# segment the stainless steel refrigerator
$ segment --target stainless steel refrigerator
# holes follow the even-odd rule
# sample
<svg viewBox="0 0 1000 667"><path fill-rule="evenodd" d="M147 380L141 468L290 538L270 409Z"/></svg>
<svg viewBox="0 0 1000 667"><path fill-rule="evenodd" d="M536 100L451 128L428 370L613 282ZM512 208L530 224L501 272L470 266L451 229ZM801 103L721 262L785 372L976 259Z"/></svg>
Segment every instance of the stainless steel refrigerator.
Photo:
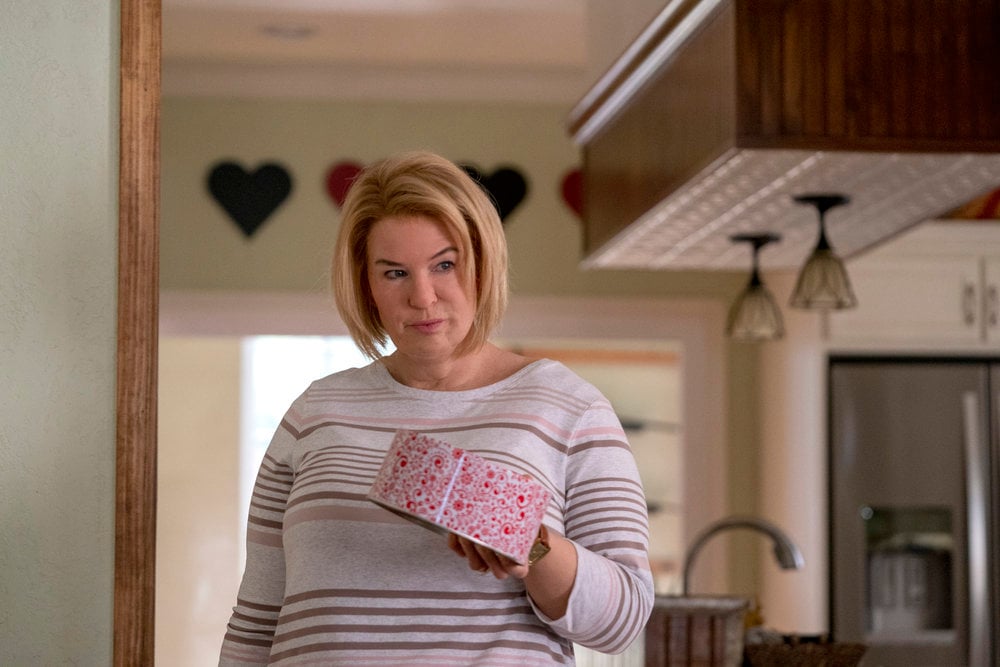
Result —
<svg viewBox="0 0 1000 667"><path fill-rule="evenodd" d="M863 666L947 667L993 667L999 664L1000 536L1000 359L908 358L859 356L831 356L828 369L829 393L830 628L837 641L861 641L869 646Z"/></svg>

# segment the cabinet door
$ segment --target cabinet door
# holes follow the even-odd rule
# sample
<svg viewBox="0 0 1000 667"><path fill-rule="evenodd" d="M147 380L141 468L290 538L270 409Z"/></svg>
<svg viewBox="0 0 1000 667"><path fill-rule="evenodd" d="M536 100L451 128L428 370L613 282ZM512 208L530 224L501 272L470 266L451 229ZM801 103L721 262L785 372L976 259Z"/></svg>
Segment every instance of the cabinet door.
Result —
<svg viewBox="0 0 1000 667"><path fill-rule="evenodd" d="M982 309L984 321L985 337L986 342L993 344L1000 343L1000 257L988 257L983 260L983 272L984 278L982 300Z"/></svg>
<svg viewBox="0 0 1000 667"><path fill-rule="evenodd" d="M959 255L922 255L882 256L858 259L847 266L858 301L856 309L831 312L829 323L831 339L835 342L887 343L907 343L932 345L981 343L983 335L982 297L980 260L977 256ZM996 269L1000 277L1000 259Z"/></svg>

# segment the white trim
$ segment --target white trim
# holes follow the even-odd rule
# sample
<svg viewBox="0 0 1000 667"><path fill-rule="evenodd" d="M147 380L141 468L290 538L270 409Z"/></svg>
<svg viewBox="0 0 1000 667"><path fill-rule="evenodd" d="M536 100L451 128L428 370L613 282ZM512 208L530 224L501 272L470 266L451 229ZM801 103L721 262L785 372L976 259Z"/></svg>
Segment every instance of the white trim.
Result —
<svg viewBox="0 0 1000 667"><path fill-rule="evenodd" d="M159 330L161 336L217 336L284 335L349 335L335 310L332 298L324 294L296 292L164 291L160 293Z"/></svg>

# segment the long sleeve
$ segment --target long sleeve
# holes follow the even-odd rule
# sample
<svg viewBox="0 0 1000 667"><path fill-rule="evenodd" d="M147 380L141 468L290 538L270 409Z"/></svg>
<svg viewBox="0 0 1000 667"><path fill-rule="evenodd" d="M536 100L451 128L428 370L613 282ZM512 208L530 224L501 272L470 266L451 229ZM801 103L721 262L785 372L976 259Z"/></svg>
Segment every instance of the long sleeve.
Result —
<svg viewBox="0 0 1000 667"><path fill-rule="evenodd" d="M653 585L648 559L648 524L645 500L637 469L622 428L609 403L601 396L584 412L568 444L566 460L564 521L565 535L576 544L578 560L577 574L566 615L554 621L538 614L557 633L581 645L606 653L621 653L640 635L650 614L653 600Z"/></svg>
<svg viewBox="0 0 1000 667"><path fill-rule="evenodd" d="M246 547L247 553L245 571L238 595L237 604L229 621L221 650L220 665L267 665L285 589L285 559L282 544L282 527L285 509L293 478L290 457L296 436L287 416L273 437L259 469L251 499L247 527Z"/></svg>

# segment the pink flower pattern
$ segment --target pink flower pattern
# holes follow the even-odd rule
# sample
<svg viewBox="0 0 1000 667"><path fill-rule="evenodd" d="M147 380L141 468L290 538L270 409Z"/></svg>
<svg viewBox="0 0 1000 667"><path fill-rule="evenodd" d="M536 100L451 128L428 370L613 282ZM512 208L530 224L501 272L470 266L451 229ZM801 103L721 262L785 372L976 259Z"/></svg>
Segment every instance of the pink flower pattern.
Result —
<svg viewBox="0 0 1000 667"><path fill-rule="evenodd" d="M367 498L421 524L451 532L481 544L520 563L525 562L537 534L550 498L548 490L533 478L489 461L476 454L413 431L398 431Z"/></svg>

